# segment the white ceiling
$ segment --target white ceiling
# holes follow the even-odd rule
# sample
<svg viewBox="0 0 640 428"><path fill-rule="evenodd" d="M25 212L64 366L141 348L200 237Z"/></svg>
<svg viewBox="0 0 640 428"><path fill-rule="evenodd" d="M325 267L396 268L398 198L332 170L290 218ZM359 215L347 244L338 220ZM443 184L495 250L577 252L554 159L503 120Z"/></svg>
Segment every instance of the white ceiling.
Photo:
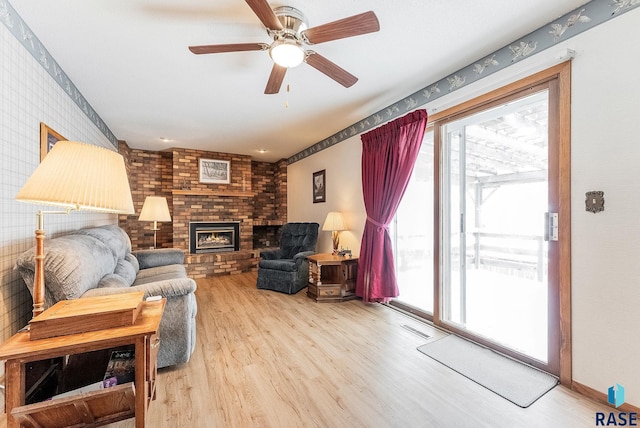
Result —
<svg viewBox="0 0 640 428"><path fill-rule="evenodd" d="M256 160L273 161L290 156L523 36L587 2L583 0L461 0L455 1L435 0L371 1L341 0L271 2L271 6L292 6L304 12L311 27L370 10L375 11L380 23L380 32L314 45L313 49L360 79L348 90L306 64L288 70L280 94L263 95L272 65L268 52L252 52L194 55L186 47L193 45L272 41L244 0L9 0L13 6L117 137L135 148L154 150L182 147L250 155ZM163 143L162 137L174 140Z"/></svg>

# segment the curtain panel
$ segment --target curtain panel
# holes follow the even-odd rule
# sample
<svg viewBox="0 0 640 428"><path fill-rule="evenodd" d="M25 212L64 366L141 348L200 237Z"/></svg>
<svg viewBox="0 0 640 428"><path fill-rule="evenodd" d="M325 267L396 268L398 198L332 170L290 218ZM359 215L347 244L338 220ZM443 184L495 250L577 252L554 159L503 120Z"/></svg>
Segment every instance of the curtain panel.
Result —
<svg viewBox="0 0 640 428"><path fill-rule="evenodd" d="M428 116L426 110L422 109L408 114L362 135L362 181L364 201L367 216L361 245L356 290L356 294L366 302L386 302L399 295L396 279L392 245L388 227L395 214L410 179L422 142L426 127Z"/></svg>

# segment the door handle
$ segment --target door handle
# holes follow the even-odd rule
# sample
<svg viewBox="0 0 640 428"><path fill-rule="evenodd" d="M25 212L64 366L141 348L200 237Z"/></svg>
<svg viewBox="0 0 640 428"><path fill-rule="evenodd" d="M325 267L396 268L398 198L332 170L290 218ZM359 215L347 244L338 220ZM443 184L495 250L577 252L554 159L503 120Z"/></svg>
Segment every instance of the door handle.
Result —
<svg viewBox="0 0 640 428"><path fill-rule="evenodd" d="M558 213L554 213L547 212L545 215L545 222L544 241L558 241L558 231L559 227L558 220Z"/></svg>

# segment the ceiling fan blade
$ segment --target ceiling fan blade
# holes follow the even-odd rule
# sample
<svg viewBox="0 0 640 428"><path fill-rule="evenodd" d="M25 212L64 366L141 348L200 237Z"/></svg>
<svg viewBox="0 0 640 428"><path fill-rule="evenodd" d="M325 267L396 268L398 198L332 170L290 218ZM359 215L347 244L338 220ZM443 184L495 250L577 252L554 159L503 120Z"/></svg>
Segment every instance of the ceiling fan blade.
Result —
<svg viewBox="0 0 640 428"><path fill-rule="evenodd" d="M283 28L281 23L269 5L266 0L246 0L247 3L258 17L265 27L271 30L282 30Z"/></svg>
<svg viewBox="0 0 640 428"><path fill-rule="evenodd" d="M230 52L251 51L264 50L268 49L269 45L262 43L241 43L237 44L222 44L212 45L194 46L190 46L189 49L192 53L196 54L200 54L223 53Z"/></svg>
<svg viewBox="0 0 640 428"><path fill-rule="evenodd" d="M287 69L287 68L278 65L274 63L267 85L265 89L265 94L277 94L279 91L283 82Z"/></svg>
<svg viewBox="0 0 640 428"><path fill-rule="evenodd" d="M343 38L351 37L355 36L379 31L380 28L378 19L373 11L369 11L363 13L304 30L301 34L310 44L316 44Z"/></svg>
<svg viewBox="0 0 640 428"><path fill-rule="evenodd" d="M349 73L334 63L322 56L312 51L308 51L309 54L305 60L310 65L345 87L349 88L358 81L358 78Z"/></svg>

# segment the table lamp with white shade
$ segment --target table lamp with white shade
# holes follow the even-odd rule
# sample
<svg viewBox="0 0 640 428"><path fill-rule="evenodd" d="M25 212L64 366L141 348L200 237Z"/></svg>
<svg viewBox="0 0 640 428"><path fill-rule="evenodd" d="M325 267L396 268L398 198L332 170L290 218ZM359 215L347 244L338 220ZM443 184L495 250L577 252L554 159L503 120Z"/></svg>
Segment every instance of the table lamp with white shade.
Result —
<svg viewBox="0 0 640 428"><path fill-rule="evenodd" d="M338 250L339 242L339 232L342 231L347 230L342 214L339 212L329 212L326 218L322 228L323 231L332 231L333 254L337 254Z"/></svg>
<svg viewBox="0 0 640 428"><path fill-rule="evenodd" d="M99 146L78 142L58 141L38 166L16 196L16 200L37 204L61 207L65 211L48 211L38 210L37 215L35 268L33 294L33 315L38 316L44 309L45 283L44 285L44 262L45 258L44 245L44 214L66 214L77 209L107 213L134 214L132 198L123 157L118 153Z"/></svg>
<svg viewBox="0 0 640 428"><path fill-rule="evenodd" d="M153 221L154 243L153 248L155 249L157 245L157 240L158 222L170 222L171 218L166 198L157 196L147 196L144 203L138 221Z"/></svg>

